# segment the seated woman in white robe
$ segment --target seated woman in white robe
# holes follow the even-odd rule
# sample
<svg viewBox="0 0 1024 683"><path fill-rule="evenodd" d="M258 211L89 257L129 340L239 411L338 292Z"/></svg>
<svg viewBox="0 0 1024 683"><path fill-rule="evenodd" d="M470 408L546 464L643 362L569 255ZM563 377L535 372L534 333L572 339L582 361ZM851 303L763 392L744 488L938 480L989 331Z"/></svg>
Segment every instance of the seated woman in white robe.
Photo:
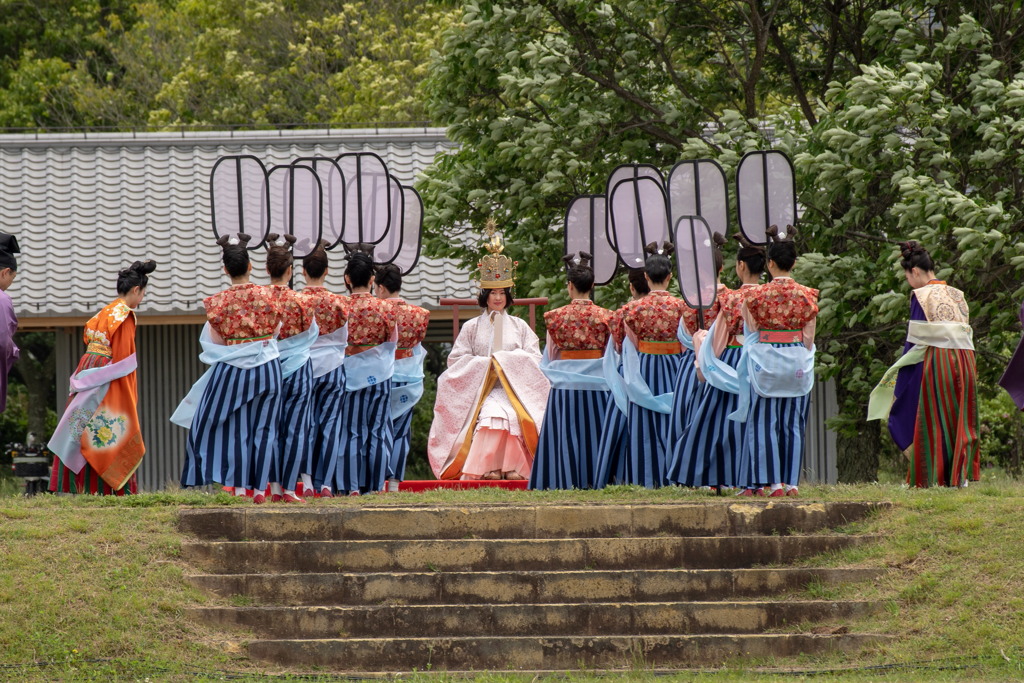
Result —
<svg viewBox="0 0 1024 683"><path fill-rule="evenodd" d="M520 480L529 478L550 385L539 366L541 358L538 338L526 322L506 312L512 301L511 291L514 262L496 252L484 258L481 265L481 291L478 301L483 311L482 315L469 321L462 327L448 359L448 368L438 379L434 418L428 441L428 456L435 475L442 479L501 479Z"/></svg>

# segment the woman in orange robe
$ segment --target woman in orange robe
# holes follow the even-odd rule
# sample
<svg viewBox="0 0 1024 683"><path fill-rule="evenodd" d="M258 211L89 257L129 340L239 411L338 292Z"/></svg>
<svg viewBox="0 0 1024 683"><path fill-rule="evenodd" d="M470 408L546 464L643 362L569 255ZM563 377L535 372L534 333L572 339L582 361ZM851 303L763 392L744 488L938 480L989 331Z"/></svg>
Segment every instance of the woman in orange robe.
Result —
<svg viewBox="0 0 1024 683"><path fill-rule="evenodd" d="M120 495L137 493L136 471L145 452L137 411L137 384L135 368L135 310L143 299L148 282L148 274L156 270L154 261L136 262L118 274L117 287L118 297L87 322L83 334L87 348L71 380L71 392L66 410L48 446L56 453L49 488L50 492L87 493L98 495ZM89 395L100 401L97 406L89 401ZM110 368L105 374L100 368Z"/></svg>

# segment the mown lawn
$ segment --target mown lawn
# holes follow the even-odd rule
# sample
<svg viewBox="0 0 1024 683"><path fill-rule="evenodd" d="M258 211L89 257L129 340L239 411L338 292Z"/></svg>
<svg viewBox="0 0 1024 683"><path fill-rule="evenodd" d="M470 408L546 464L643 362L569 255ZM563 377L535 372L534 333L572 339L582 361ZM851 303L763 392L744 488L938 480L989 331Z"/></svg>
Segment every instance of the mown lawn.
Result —
<svg viewBox="0 0 1024 683"><path fill-rule="evenodd" d="M223 494L163 493L126 498L18 497L7 484L0 497L0 680L257 680L271 675L276 680L335 680L281 671L266 671L246 661L239 644L245 633L217 633L187 619L181 607L215 600L190 588L183 578L189 570L178 558L181 539L173 523L181 506L249 504ZM814 559L817 564L885 567L891 570L880 582L832 588L813 586L800 598L877 600L885 606L878 613L848 624L851 631L892 634L894 640L857 655L770 662L735 662L729 670L664 674L639 668L614 677L630 680L777 680L813 676L814 680L867 681L1024 680L1024 485L998 477L961 490L908 490L896 485L800 487L804 500L887 500L894 508L843 531L882 534L884 542ZM312 505L507 504L572 504L688 502L731 504L731 500L679 489L648 490L614 486L602 492L536 492L476 491L386 495L316 502ZM477 677L490 681L534 681L536 676L495 673ZM401 677L442 681L450 677L438 672ZM557 679L583 680L596 677L583 671Z"/></svg>

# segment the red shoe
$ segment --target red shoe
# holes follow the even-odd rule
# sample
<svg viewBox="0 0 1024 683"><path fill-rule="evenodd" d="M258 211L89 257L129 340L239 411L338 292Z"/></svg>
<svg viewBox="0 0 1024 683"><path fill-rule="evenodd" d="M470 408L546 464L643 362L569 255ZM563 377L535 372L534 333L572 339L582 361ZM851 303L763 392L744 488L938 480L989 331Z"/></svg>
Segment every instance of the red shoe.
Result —
<svg viewBox="0 0 1024 683"><path fill-rule="evenodd" d="M768 497L784 497L786 494L784 487L779 489L776 489L767 494Z"/></svg>
<svg viewBox="0 0 1024 683"><path fill-rule="evenodd" d="M282 502L289 503L305 503L306 501L302 498L297 495L295 495L288 493L286 493L279 497L284 501Z"/></svg>
<svg viewBox="0 0 1024 683"><path fill-rule="evenodd" d="M361 495L359 491L353 491L348 494L350 496L359 496Z"/></svg>
<svg viewBox="0 0 1024 683"><path fill-rule="evenodd" d="M265 494L261 493L258 493L253 496L253 504L259 505L265 503L266 499Z"/></svg>
<svg viewBox="0 0 1024 683"><path fill-rule="evenodd" d="M751 497L755 496L754 489L745 488L736 493L735 496L740 497Z"/></svg>
<svg viewBox="0 0 1024 683"><path fill-rule="evenodd" d="M326 498L333 498L334 496L330 489L323 488L317 497Z"/></svg>
<svg viewBox="0 0 1024 683"><path fill-rule="evenodd" d="M753 490L753 495L759 497L765 497L767 494L765 487L758 487Z"/></svg>
<svg viewBox="0 0 1024 683"><path fill-rule="evenodd" d="M298 482L296 488L296 495L300 497L306 497L307 493L302 482ZM313 492L309 492L309 496L313 494Z"/></svg>
<svg viewBox="0 0 1024 683"><path fill-rule="evenodd" d="M270 502L274 503L275 502L281 502L283 498L284 497L280 494L273 494L272 496L271 494Z"/></svg>
<svg viewBox="0 0 1024 683"><path fill-rule="evenodd" d="M798 489L795 487L788 490L785 495L788 497L797 497L799 496Z"/></svg>

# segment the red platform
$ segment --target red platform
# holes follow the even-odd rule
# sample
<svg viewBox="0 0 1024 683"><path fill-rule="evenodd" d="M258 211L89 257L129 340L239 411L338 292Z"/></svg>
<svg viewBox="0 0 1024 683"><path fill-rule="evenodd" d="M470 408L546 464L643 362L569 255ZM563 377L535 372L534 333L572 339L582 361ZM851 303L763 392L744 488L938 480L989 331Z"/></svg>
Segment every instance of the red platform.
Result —
<svg viewBox="0 0 1024 683"><path fill-rule="evenodd" d="M460 490L480 488L499 488L511 490L527 490L528 480L415 480L413 481L403 481L399 483L399 492L419 492L439 489Z"/></svg>

